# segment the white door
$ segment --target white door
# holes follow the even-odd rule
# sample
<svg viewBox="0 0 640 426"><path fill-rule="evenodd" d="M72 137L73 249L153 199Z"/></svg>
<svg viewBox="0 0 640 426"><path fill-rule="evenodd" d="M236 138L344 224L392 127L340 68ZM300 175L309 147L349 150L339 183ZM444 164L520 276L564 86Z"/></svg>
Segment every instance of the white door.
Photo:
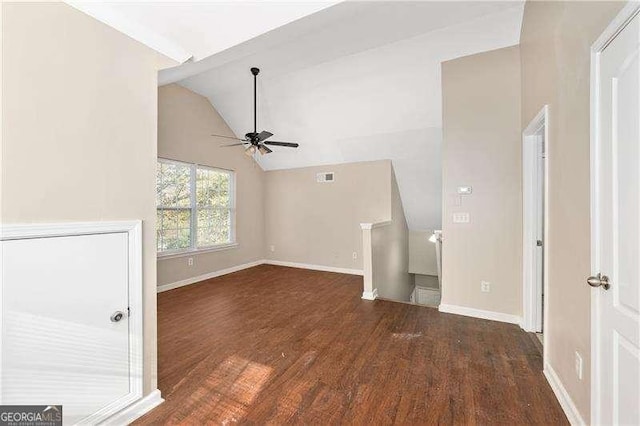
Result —
<svg viewBox="0 0 640 426"><path fill-rule="evenodd" d="M593 362L593 424L640 425L640 187L640 66L639 62L640 32L640 18L636 15L610 42L602 44L603 48L595 61L599 70L595 80L595 134L593 170L593 270L588 282L592 287L593 308L592 325L594 343Z"/></svg>
<svg viewBox="0 0 640 426"><path fill-rule="evenodd" d="M83 420L93 424L99 417L89 418L130 393L129 355L128 282L129 276L128 253L128 233L121 233L9 240L2 243L2 324L0 394L2 404L46 405L63 404L64 424L74 424ZM120 310L122 316L111 316Z"/></svg>

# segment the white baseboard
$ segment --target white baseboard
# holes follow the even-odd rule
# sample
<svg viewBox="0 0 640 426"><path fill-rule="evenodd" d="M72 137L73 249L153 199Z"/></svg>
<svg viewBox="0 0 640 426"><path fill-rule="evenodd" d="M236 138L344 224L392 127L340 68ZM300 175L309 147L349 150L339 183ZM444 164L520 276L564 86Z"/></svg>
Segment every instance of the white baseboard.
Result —
<svg viewBox="0 0 640 426"><path fill-rule="evenodd" d="M373 291L369 292L363 292L362 297L362 299L367 300L375 300L378 296L378 292L376 287Z"/></svg>
<svg viewBox="0 0 640 426"><path fill-rule="evenodd" d="M263 264L282 266L314 270L347 274L358 275L363 275L363 271L354 269L340 268L328 266L307 264L291 262L287 262L274 260L265 260L260 260L239 265L186 279L172 283L161 285L157 287L157 293L162 292L185 286L206 280L253 267Z"/></svg>
<svg viewBox="0 0 640 426"><path fill-rule="evenodd" d="M478 318L514 324L520 325L522 321L520 316L513 315L492 311L483 310L472 308L455 305L441 304L439 306L439 311L442 312Z"/></svg>
<svg viewBox="0 0 640 426"><path fill-rule="evenodd" d="M146 396L105 420L101 425L111 425L116 426L127 425L131 423L164 402L161 396L160 390L156 389Z"/></svg>
<svg viewBox="0 0 640 426"><path fill-rule="evenodd" d="M545 363L543 372L570 423L574 426L582 426L586 424L558 376L549 363Z"/></svg>
<svg viewBox="0 0 640 426"><path fill-rule="evenodd" d="M297 268L314 270L347 274L358 275L362 275L364 274L363 270L344 268L333 267L329 266L308 264L301 263L280 261L274 260L265 260L264 263L272 265L283 266Z"/></svg>
<svg viewBox="0 0 640 426"><path fill-rule="evenodd" d="M164 284L157 287L157 292L162 292L192 284L209 279L246 269L260 265L265 263L264 259L252 262L243 264L217 271L175 282L174 283Z"/></svg>

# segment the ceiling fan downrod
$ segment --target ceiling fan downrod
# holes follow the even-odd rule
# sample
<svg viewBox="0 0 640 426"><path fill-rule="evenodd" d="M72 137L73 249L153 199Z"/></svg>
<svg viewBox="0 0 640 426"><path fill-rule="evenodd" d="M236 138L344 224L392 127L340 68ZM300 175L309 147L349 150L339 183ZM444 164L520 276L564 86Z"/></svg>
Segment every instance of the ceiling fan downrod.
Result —
<svg viewBox="0 0 640 426"><path fill-rule="evenodd" d="M260 69L256 67L252 67L251 70L252 75L253 73L254 79L254 133L255 136L257 133L257 75L259 74L260 70Z"/></svg>
<svg viewBox="0 0 640 426"><path fill-rule="evenodd" d="M237 140L241 142L228 145L223 145L224 147L245 145L249 145L245 150L246 155L253 156L257 151L262 155L271 153L272 151L267 145L295 148L299 147L298 143L273 141L267 141L273 134L267 131L257 132L257 77L261 70L255 66L249 69L254 77L254 131L245 134L245 138L241 139L229 136L221 135L211 135L213 136Z"/></svg>

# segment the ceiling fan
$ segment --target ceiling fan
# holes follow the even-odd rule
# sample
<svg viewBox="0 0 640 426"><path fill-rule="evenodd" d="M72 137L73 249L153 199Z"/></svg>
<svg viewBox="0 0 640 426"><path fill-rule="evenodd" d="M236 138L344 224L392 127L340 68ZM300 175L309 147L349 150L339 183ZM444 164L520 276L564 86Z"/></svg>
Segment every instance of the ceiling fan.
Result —
<svg viewBox="0 0 640 426"><path fill-rule="evenodd" d="M273 151L266 145L296 148L300 145L298 143L271 141L265 141L269 138L274 135L267 131L263 131L257 133L257 76L261 70L254 67L250 69L252 74L254 77L254 128L253 132L246 133L244 139L214 134L212 136L237 140L242 142L226 145L222 145L222 147L228 147L244 145L248 144L249 145L245 150L245 155L252 156L257 152L258 152L262 155L270 153Z"/></svg>

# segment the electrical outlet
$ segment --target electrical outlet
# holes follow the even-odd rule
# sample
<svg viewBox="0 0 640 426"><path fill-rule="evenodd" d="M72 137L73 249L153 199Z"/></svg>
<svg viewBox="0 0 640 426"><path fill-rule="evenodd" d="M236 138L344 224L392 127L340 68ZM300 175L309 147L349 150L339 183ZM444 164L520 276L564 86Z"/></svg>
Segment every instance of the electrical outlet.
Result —
<svg viewBox="0 0 640 426"><path fill-rule="evenodd" d="M576 350L575 355L575 372L579 380L582 380L583 374L583 360L580 354Z"/></svg>
<svg viewBox="0 0 640 426"><path fill-rule="evenodd" d="M481 291L484 292L490 292L490 282L486 281L481 281Z"/></svg>
<svg viewBox="0 0 640 426"><path fill-rule="evenodd" d="M275 245L270 245L269 248L270 252L275 252Z"/></svg>
<svg viewBox="0 0 640 426"><path fill-rule="evenodd" d="M188 266L193 266L193 259L194 258L190 257L188 259Z"/></svg>
<svg viewBox="0 0 640 426"><path fill-rule="evenodd" d="M352 255L353 260L356 260L357 258L357 252L353 252Z"/></svg>

